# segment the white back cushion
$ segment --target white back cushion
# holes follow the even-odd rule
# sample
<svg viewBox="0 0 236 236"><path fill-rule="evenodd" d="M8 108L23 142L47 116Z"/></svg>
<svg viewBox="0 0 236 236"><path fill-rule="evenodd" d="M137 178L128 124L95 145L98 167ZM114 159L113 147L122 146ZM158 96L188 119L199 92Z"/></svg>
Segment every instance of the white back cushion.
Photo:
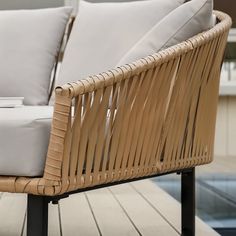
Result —
<svg viewBox="0 0 236 236"><path fill-rule="evenodd" d="M81 0L80 3L78 16L75 20L73 28L66 48L64 57L58 79L55 85L61 85L65 83L79 80L85 78L90 75L96 74L113 68L120 60L133 46L137 42L161 19L174 9L182 4L185 0L156 0L129 2L113 3L89 3Z"/></svg>
<svg viewBox="0 0 236 236"><path fill-rule="evenodd" d="M50 76L60 45L69 16L72 9L68 7L62 7L61 8L32 10L24 10L0 11L0 97L25 97L24 104L29 105L41 105L48 104L49 89L50 81Z"/></svg>
<svg viewBox="0 0 236 236"><path fill-rule="evenodd" d="M138 42L133 47L121 60L117 65L122 65L133 62L139 59L155 53L162 49L172 46L190 38L191 37L212 27L215 23L215 18L212 13L213 7L213 0L192 0L180 6L176 9L170 13L158 23Z"/></svg>

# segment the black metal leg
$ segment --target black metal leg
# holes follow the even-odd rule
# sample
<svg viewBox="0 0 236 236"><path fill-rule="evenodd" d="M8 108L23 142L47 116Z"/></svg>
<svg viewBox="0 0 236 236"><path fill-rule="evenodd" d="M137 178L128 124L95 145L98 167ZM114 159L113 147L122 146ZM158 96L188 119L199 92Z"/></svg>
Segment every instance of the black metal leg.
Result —
<svg viewBox="0 0 236 236"><path fill-rule="evenodd" d="M195 168L194 168L182 172L181 179L181 199L182 205L181 203L182 209L182 236L195 236Z"/></svg>
<svg viewBox="0 0 236 236"><path fill-rule="evenodd" d="M48 201L47 197L42 196L28 195L27 214L27 236L47 236L48 234Z"/></svg>

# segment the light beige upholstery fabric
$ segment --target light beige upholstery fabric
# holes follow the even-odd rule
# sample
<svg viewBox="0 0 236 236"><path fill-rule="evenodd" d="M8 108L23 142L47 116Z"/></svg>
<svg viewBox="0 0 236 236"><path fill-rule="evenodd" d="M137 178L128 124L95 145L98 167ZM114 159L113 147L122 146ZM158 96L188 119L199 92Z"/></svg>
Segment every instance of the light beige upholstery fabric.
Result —
<svg viewBox="0 0 236 236"><path fill-rule="evenodd" d="M53 110L53 107L47 106L22 106L24 107L12 108L0 108L0 171L1 175L26 176L38 176L43 174L44 165L48 147Z"/></svg>
<svg viewBox="0 0 236 236"><path fill-rule="evenodd" d="M157 52L158 51L177 44L192 37L197 34L202 32L210 28L212 28L215 23L215 17L212 12L213 8L213 0L192 0L180 6L176 9L170 13L158 23L137 43L133 47L121 60L117 65L123 65L137 60Z"/></svg>
<svg viewBox="0 0 236 236"><path fill-rule="evenodd" d="M159 21L171 11L182 4L185 0L150 0L148 1L125 2L119 3L90 3L83 1L80 3L78 16L75 20L73 28L68 43L58 79L56 83L57 85L61 85L65 83L80 80L90 75L102 72L115 67L115 66L120 60L133 46L137 42Z"/></svg>
<svg viewBox="0 0 236 236"><path fill-rule="evenodd" d="M66 25L72 9L69 7L62 7L60 8L56 8L33 10L22 10L0 11L0 97L25 97L24 103L28 105L46 105L48 102L50 79L51 72L59 49Z"/></svg>

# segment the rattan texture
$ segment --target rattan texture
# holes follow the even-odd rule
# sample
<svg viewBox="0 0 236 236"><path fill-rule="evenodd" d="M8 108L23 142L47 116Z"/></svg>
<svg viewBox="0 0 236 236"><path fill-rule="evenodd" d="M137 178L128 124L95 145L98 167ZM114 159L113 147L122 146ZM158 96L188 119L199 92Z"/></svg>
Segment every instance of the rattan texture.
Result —
<svg viewBox="0 0 236 236"><path fill-rule="evenodd" d="M0 191L7 192L28 193L38 195L59 195L71 191L93 186L130 179L189 168L209 163L213 160L214 139L219 86L220 72L228 34L231 24L231 18L222 12L214 11L219 21L213 28L194 37L182 43L130 64L72 83L56 88L56 94L51 134L43 177L32 178L0 176Z"/></svg>

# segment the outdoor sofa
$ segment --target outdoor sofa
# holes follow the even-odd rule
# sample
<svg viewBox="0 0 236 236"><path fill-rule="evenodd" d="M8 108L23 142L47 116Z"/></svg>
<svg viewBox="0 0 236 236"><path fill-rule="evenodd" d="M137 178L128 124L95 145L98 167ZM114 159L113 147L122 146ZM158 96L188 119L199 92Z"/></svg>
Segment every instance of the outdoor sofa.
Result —
<svg viewBox="0 0 236 236"><path fill-rule="evenodd" d="M47 235L48 207L49 202L57 203L61 199L67 197L71 194L147 178L173 173L181 173L182 181L182 235L195 235L195 167L201 165L209 163L213 160L214 137L220 75L221 67L228 34L231 24L231 18L222 12L215 11L216 23L213 27L184 41L153 54L132 62L84 79L62 85L56 87L52 105L53 115L46 161L41 176L29 176L0 174L0 192L28 193L27 222L27 236Z"/></svg>

